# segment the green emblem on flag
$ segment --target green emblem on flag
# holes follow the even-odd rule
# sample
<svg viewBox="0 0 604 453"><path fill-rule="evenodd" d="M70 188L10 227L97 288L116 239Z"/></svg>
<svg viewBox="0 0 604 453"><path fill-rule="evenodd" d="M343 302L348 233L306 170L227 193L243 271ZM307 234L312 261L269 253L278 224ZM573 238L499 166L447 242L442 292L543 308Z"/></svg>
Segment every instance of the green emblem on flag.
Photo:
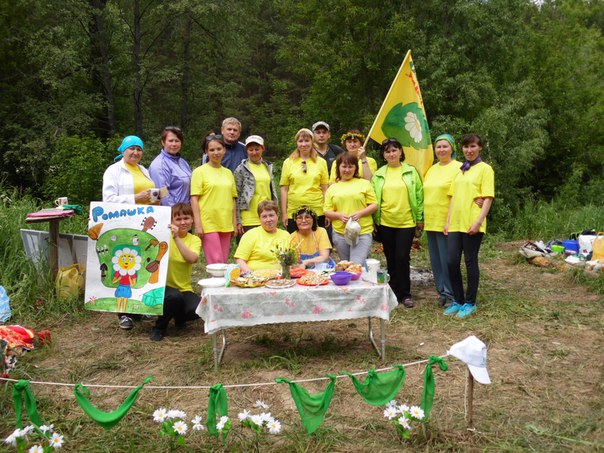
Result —
<svg viewBox="0 0 604 453"><path fill-rule="evenodd" d="M430 140L429 127L423 111L415 101L404 105L400 103L394 106L388 113L381 127L382 131L387 138L396 138L403 146L410 147L417 149L426 149L430 144Z"/></svg>

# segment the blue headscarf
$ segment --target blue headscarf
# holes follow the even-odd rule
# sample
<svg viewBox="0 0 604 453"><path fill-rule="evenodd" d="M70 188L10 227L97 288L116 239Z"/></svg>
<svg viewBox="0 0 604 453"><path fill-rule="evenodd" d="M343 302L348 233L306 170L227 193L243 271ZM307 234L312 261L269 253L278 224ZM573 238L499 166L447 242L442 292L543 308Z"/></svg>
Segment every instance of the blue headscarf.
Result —
<svg viewBox="0 0 604 453"><path fill-rule="evenodd" d="M121 144L118 149L119 153L114 159L114 162L122 158L125 150L132 146L138 146L144 150L144 145L142 140L137 136L131 135L124 138Z"/></svg>
<svg viewBox="0 0 604 453"><path fill-rule="evenodd" d="M457 150L455 141L453 137L449 134L444 134L438 135L434 141L435 146L437 142L441 140L445 140L450 143L450 144L452 148L452 156L451 156L453 160L456 160L456 152Z"/></svg>

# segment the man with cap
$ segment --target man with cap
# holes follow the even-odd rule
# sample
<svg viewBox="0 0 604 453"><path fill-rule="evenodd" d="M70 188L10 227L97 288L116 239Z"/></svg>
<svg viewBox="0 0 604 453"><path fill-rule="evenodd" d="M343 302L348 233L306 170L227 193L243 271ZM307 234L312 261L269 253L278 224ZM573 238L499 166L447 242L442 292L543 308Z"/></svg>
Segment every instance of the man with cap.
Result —
<svg viewBox="0 0 604 453"><path fill-rule="evenodd" d="M238 196L236 203L237 234L241 235L250 229L261 225L257 210L259 202L270 201L278 202L276 188L273 176L273 165L262 158L265 149L263 137L256 135L250 135L245 142L245 148L247 156L234 171L234 175Z"/></svg>
<svg viewBox="0 0 604 453"><path fill-rule="evenodd" d="M330 127L325 121L317 121L312 125L312 129L316 144L317 144L317 151L320 157L327 161L327 168L330 169L338 154L342 153L344 150L340 147L329 142L331 136Z"/></svg>
<svg viewBox="0 0 604 453"><path fill-rule="evenodd" d="M246 152L244 144L238 140L241 133L241 123L237 118L229 117L222 121L221 134L226 146L226 153L222 160L221 165L231 170L233 173L239 165L246 157ZM202 164L208 162L208 157L204 154L202 157ZM209 135L206 140L211 137Z"/></svg>

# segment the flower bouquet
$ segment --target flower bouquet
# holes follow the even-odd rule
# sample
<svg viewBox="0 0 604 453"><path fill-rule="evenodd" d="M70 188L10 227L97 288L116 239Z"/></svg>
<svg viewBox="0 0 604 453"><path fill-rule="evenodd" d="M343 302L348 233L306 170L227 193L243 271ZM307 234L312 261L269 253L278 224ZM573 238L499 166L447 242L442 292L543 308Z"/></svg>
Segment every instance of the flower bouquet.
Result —
<svg viewBox="0 0 604 453"><path fill-rule="evenodd" d="M410 438L412 429L411 424L414 421L422 421L425 415L423 409L417 406L409 406L405 404L399 405L395 399L386 404L384 411L384 416L394 424L404 440Z"/></svg>
<svg viewBox="0 0 604 453"><path fill-rule="evenodd" d="M299 259L298 246L292 247L282 247L281 245L277 245L273 252L282 267L282 277L285 279L291 279L290 266L297 263Z"/></svg>

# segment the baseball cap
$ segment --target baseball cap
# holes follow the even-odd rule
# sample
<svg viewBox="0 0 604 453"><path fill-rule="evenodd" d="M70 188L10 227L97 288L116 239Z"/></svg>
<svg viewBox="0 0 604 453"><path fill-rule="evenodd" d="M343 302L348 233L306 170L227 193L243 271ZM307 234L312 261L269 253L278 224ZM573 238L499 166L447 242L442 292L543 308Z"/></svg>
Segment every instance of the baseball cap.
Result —
<svg viewBox="0 0 604 453"><path fill-rule="evenodd" d="M311 129L313 132L319 127L323 127L327 129L327 131L330 131L330 127L327 122L322 121L318 121L313 124Z"/></svg>
<svg viewBox="0 0 604 453"><path fill-rule="evenodd" d="M254 143L264 146L264 140L261 136L257 135L251 135L245 140L245 144L246 146L252 143Z"/></svg>
<svg viewBox="0 0 604 453"><path fill-rule="evenodd" d="M465 339L451 346L451 348L447 351L449 355L451 355L466 363L472 375L476 381L482 384L492 384L486 367L487 355L487 349L485 344L475 336L470 336Z"/></svg>

